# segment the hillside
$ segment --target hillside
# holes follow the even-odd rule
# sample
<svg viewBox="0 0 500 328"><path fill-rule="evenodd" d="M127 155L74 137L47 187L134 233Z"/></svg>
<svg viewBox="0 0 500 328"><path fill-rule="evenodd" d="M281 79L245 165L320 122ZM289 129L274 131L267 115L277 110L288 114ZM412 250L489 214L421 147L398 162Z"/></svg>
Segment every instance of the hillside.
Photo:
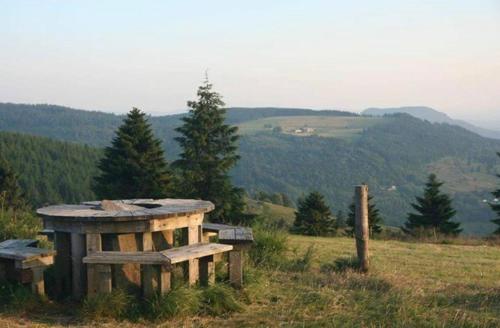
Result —
<svg viewBox="0 0 500 328"><path fill-rule="evenodd" d="M410 107L388 108L369 108L363 111L363 115L379 116L396 114L399 113L403 113L434 123L443 123L460 126L470 131L478 134L484 137L498 139L500 139L500 131L496 130L488 129L477 126L465 121L453 119L447 115L432 108L419 106L421 107Z"/></svg>
<svg viewBox="0 0 500 328"><path fill-rule="evenodd" d="M97 174L96 162L101 155L101 151L87 146L72 144L41 137L37 137L14 133L0 132L0 152L9 162L18 174L19 181L27 198L33 206L40 206L44 204L54 204L66 202L74 203L95 198L91 190L92 177Z"/></svg>
<svg viewBox="0 0 500 328"><path fill-rule="evenodd" d="M453 193L459 214L456 219L464 224L466 233L484 234L492 231L493 214L483 200L491 200L490 193L498 183L495 173L500 172L499 161L495 154L500 148L500 141L484 138L457 126L427 122L402 114L384 117L369 118L338 111L314 111L303 109L287 109L272 108L258 109L228 109L228 121L240 127L242 136L240 143L241 162L232 172L234 182L248 191L251 195L260 190L268 192L284 192L294 199L311 190L318 190L326 195L334 213L340 210L346 212L352 196L353 186L362 182L368 183L387 224L397 226L401 225L410 209L409 205L421 191L426 177L430 172L437 172L446 183L446 191ZM45 105L34 106L3 104L0 108L0 129L50 136L57 139L100 146L106 145L112 136L112 132L119 124L122 117L111 114L81 111ZM180 124L181 115L150 117L156 135L162 139L169 160L174 160L179 149L173 139L175 135L174 128ZM290 132L293 128L312 128L311 132L305 133ZM281 126L281 133L274 130L275 126ZM81 190L87 190L88 182Z"/></svg>

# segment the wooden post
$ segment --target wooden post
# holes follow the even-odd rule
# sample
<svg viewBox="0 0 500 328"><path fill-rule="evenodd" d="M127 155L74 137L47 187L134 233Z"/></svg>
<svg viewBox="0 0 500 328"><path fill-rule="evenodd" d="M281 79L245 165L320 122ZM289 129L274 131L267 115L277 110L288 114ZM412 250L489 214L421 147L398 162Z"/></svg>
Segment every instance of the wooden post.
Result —
<svg viewBox="0 0 500 328"><path fill-rule="evenodd" d="M228 265L229 273L229 278L230 284L237 288L241 288L243 284L243 271L242 273L243 265L243 255L241 250L233 250L229 252L229 261Z"/></svg>
<svg viewBox="0 0 500 328"><path fill-rule="evenodd" d="M63 232L55 232L55 248L57 252L55 259L55 273L56 293L58 298L63 298L67 296L71 293L72 288L71 275L71 253L70 234Z"/></svg>
<svg viewBox="0 0 500 328"><path fill-rule="evenodd" d="M166 268L168 267L161 265L163 266L159 266L158 271L159 269L159 290L161 294L163 294L168 293L171 289L171 275L170 268Z"/></svg>
<svg viewBox="0 0 500 328"><path fill-rule="evenodd" d="M145 297L149 297L153 296L154 292L158 287L158 278L157 274L158 274L157 270L154 270L152 265L142 265L141 280L143 291ZM144 232L142 235L142 251L153 251L153 240L151 232Z"/></svg>
<svg viewBox="0 0 500 328"><path fill-rule="evenodd" d="M212 256L206 256L199 259L199 274L200 284L204 286L215 283L215 268L214 257Z"/></svg>
<svg viewBox="0 0 500 328"><path fill-rule="evenodd" d="M81 259L85 256L85 235L75 233L71 233L71 252L72 274L72 294L74 299L77 300L81 299L83 296L85 288L85 273L84 266Z"/></svg>
<svg viewBox="0 0 500 328"><path fill-rule="evenodd" d="M99 265L95 265L96 275L97 275L99 280L98 283L98 293L111 293L112 289L112 280L111 265L101 264Z"/></svg>
<svg viewBox="0 0 500 328"><path fill-rule="evenodd" d="M367 272L369 268L369 251L368 247L369 237L368 206L368 185L361 185L355 187L355 233L357 254L360 265L360 270L363 272Z"/></svg>
<svg viewBox="0 0 500 328"><path fill-rule="evenodd" d="M90 296L94 295L98 292L99 286L99 277L96 265L87 265L87 294ZM98 251L102 251L102 242L100 234L86 234L86 241L87 255Z"/></svg>
<svg viewBox="0 0 500 328"><path fill-rule="evenodd" d="M188 260L188 284L193 285L197 283L199 279L199 259ZM201 226L197 225L193 226L188 226L188 245L200 243L201 239Z"/></svg>
<svg viewBox="0 0 500 328"><path fill-rule="evenodd" d="M34 294L43 295L45 294L44 275L44 267L35 267L31 269L31 270L33 274L33 278L31 284L32 291Z"/></svg>

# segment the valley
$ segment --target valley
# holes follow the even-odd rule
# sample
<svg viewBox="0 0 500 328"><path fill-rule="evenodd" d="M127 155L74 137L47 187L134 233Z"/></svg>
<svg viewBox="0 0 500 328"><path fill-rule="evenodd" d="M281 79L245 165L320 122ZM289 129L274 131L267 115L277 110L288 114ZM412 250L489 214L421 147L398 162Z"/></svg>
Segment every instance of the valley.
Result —
<svg viewBox="0 0 500 328"><path fill-rule="evenodd" d="M368 183L386 225L399 227L405 219L415 196L419 195L427 175L433 172L446 182L444 190L453 196L458 213L456 219L462 223L466 234L489 234L494 226L489 222L494 216L485 200L492 201L491 194L498 182L496 176L500 169L496 151L500 150L500 141L484 138L461 127L424 121L404 114L381 117L367 117L340 111L315 111L304 109L256 108L252 109L228 108L227 121L238 126L242 136L239 143L241 160L231 173L234 183L244 188L250 197L259 191L285 193L293 200L312 190L318 190L326 196L333 213L346 212L352 197L353 186L363 182ZM84 165L84 172L94 172L100 148L109 144L116 128L122 120L121 116L99 112L82 111L50 105L24 105L0 104L0 130L46 137L75 144L65 146L43 142L35 148L46 158L61 156L59 149L88 145L82 150L94 154L85 161L71 161L72 166ZM13 159L15 168L21 173L21 182L34 204L58 201L72 202L85 200L93 195L90 190L91 176L86 176L83 184L76 177L60 180L29 169L27 163L32 163L34 167L41 164L42 157L34 157L22 143L37 144L39 138L17 135L15 144L5 141L3 148ZM182 114L169 116L150 117L155 134L161 139L169 161L175 160L179 151L175 138ZM38 193L33 191L38 184L45 185L50 192ZM309 132L294 132L307 127Z"/></svg>

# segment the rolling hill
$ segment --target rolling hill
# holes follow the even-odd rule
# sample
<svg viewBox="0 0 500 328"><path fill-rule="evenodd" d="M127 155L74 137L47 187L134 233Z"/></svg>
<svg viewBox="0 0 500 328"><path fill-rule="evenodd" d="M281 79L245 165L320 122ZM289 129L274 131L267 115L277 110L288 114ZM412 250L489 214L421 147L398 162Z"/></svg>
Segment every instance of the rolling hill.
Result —
<svg viewBox="0 0 500 328"><path fill-rule="evenodd" d="M364 182L368 183L387 224L398 226L403 222L415 196L420 194L426 177L431 172L437 172L446 183L446 190L453 194L459 214L456 219L463 223L466 233L482 234L491 232L493 214L484 200L492 200L490 193L498 182L495 175L500 169L496 151L500 150L500 141L482 137L461 127L448 124L433 123L402 114L383 117L365 117L340 111L314 111L305 109L259 108L255 109L229 108L227 116L228 123L239 125L242 136L240 143L241 161L232 172L234 183L243 187L251 194L261 190L268 192L284 192L294 199L311 190L317 190L325 194L334 212L341 210L345 212L351 200L354 185ZM0 104L0 129L50 137L56 139L100 147L109 143L116 128L123 118L119 115L75 110L51 105L24 105ZM180 123L181 115L150 117L156 136L162 139L169 160L174 160L180 149L174 141L175 129Z"/></svg>
<svg viewBox="0 0 500 328"><path fill-rule="evenodd" d="M434 123L445 123L460 126L470 131L478 134L484 137L498 139L500 139L500 131L479 127L468 122L461 120L453 119L446 114L428 107L416 106L414 107L384 108L369 108L363 111L363 115L379 116L396 114L397 113L403 113Z"/></svg>

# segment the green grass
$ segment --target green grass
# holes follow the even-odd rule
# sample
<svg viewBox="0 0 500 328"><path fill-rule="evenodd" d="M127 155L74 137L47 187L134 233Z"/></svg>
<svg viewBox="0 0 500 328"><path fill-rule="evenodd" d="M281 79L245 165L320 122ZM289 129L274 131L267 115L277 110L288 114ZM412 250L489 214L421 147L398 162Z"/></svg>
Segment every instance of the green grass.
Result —
<svg viewBox="0 0 500 328"><path fill-rule="evenodd" d="M253 268L248 260L246 270L246 289L234 293L224 287L204 291L194 289L195 294L202 293L202 311L180 310L174 299L165 299L156 306L161 320L132 322L128 321L118 322L111 320L97 321L96 325L131 327L141 327L164 322L165 326L231 327L454 327L500 327L500 248L496 246L469 246L374 240L370 241L371 267L369 274L362 274L353 269L355 250L354 240L350 238L325 238L288 235L288 254L281 257L284 263L298 264L294 266L263 266ZM0 324L15 326L20 324L31 325L42 323L50 326L61 322L62 315L49 314L42 319L35 317L11 316L5 313L0 316ZM173 313L185 314L171 317ZM212 309L204 309L208 305L212 305Z"/></svg>
<svg viewBox="0 0 500 328"><path fill-rule="evenodd" d="M292 326L301 327L308 326L329 327L333 326L352 327L498 327L500 323L500 248L489 246L469 246L422 244L393 241L371 241L371 272L365 275L349 269L321 272L320 267L344 259L350 259L355 252L354 240L349 238L321 238L298 236L290 236L291 246L303 253L313 244L315 249L312 268L306 272L266 271L266 288L261 289L258 301L251 304L245 312L236 314L228 319L215 319L204 322L208 326Z"/></svg>
<svg viewBox="0 0 500 328"><path fill-rule="evenodd" d="M350 139L360 134L366 128L382 122L384 118L364 117L343 117L321 116L285 116L283 117L272 117L260 119L243 123L239 125L239 133L244 135L247 134L256 134L268 131L272 131L273 127L282 127L282 133L303 136L314 135L347 139ZM297 134L292 131L304 127L314 128L314 132L302 134Z"/></svg>

